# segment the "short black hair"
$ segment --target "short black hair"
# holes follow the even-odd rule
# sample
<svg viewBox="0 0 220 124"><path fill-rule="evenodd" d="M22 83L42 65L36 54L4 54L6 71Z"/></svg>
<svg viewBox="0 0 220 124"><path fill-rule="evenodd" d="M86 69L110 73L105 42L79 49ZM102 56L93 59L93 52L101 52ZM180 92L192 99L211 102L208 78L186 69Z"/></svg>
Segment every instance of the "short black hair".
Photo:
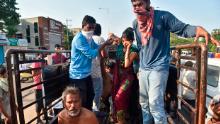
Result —
<svg viewBox="0 0 220 124"><path fill-rule="evenodd" d="M55 44L55 48L60 48L61 46L59 44Z"/></svg>
<svg viewBox="0 0 220 124"><path fill-rule="evenodd" d="M96 24L94 32L94 35L100 36L101 34L101 25L97 23Z"/></svg>
<svg viewBox="0 0 220 124"><path fill-rule="evenodd" d="M6 72L6 68L2 65L0 65L0 75L4 75Z"/></svg>
<svg viewBox="0 0 220 124"><path fill-rule="evenodd" d="M82 28L87 24L96 24L96 22L95 18L91 17L93 16L86 15L83 19L82 24Z"/></svg>
<svg viewBox="0 0 220 124"><path fill-rule="evenodd" d="M129 27L127 29L126 28L124 32L123 30L122 37L123 38L125 38L131 41L134 41L134 35L133 28Z"/></svg>

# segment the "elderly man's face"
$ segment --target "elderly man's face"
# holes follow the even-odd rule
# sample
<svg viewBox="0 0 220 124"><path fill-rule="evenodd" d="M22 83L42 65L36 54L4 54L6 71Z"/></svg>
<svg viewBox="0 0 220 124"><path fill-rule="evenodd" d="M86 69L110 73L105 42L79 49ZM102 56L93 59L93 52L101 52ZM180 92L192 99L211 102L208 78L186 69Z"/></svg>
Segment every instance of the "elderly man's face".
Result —
<svg viewBox="0 0 220 124"><path fill-rule="evenodd" d="M134 0L136 1L132 2L132 5L134 10L144 9L149 10L150 6L150 0Z"/></svg>
<svg viewBox="0 0 220 124"><path fill-rule="evenodd" d="M74 117L79 115L81 110L81 100L79 95L73 94L68 94L66 97L65 103L63 104L65 104L65 108L67 109L69 116Z"/></svg>

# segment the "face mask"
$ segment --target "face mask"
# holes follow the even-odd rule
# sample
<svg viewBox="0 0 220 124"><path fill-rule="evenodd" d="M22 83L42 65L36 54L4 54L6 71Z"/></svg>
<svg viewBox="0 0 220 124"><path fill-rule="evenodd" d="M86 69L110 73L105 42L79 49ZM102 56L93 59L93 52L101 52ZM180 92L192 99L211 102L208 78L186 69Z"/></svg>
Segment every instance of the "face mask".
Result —
<svg viewBox="0 0 220 124"><path fill-rule="evenodd" d="M90 40L92 38L94 31L82 31L82 34L87 38L85 39Z"/></svg>

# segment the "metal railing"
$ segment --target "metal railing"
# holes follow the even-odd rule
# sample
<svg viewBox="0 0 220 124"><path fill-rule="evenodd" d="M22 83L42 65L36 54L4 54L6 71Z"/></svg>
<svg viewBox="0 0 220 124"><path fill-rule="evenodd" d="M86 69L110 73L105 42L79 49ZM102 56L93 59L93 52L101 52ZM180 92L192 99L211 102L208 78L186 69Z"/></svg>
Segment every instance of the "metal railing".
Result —
<svg viewBox="0 0 220 124"><path fill-rule="evenodd" d="M176 50L178 54L174 55L177 60L176 66L177 68L177 77L178 93L177 97L178 101L178 105L177 114L178 115L177 120L178 122L182 121L182 123L189 124L203 124L205 123L206 107L206 93L207 81L206 77L207 71L207 48L205 44L201 44L195 43L193 44L183 45L179 45L171 48L172 50ZM182 69L190 70L195 72L196 78L195 76L196 83L195 87L190 87L180 80L180 74ZM184 99L181 95L181 87L187 88L195 94L195 106L193 106ZM194 62L195 66L193 67L188 67L183 65L182 61L186 60L184 61L189 60ZM190 50L194 52L190 55L182 55L182 50ZM181 110L185 107L190 111L187 112L189 113L185 113ZM190 119L186 117L186 115L190 115Z"/></svg>
<svg viewBox="0 0 220 124"><path fill-rule="evenodd" d="M43 112L41 112L39 116L40 116L44 115L46 123L50 123L50 122L47 116L47 111L53 107L56 103L58 103L61 99L57 100L59 101L51 105L52 100L54 100L60 97L63 89L68 82L68 72L69 62L64 63L63 64L62 59L60 64L42 66L38 68L29 68L22 70L20 69L20 65L23 64L29 64L38 62L42 63L45 62L43 58L41 59L28 60L26 56L29 54L35 55L37 54L48 55L53 53L57 53L61 55L61 54L66 53L70 55L70 51L59 51L37 50L26 50L10 49L6 51L6 63L8 76L8 80L10 96L10 103L12 120L12 124L17 124L19 123L24 124L28 123L27 124L35 122L38 117L38 116L31 117L27 114L30 113L35 113L35 110L30 110L28 113L27 109L31 107L37 103L39 101L43 100ZM31 72L35 70L40 70L42 71L41 78L42 76L41 83L36 84L32 82L27 85L23 85L25 84L21 82L20 74L24 72ZM38 85L42 85L42 98L33 100L27 100L24 103L25 97L35 92L30 92L31 91ZM45 78L48 75L44 76L43 70L47 68L48 67L55 68L56 74L51 77ZM48 91L48 89L54 89L52 88L56 88L56 89ZM28 93L25 94L24 96L24 92L29 92ZM31 98L32 99L33 95Z"/></svg>

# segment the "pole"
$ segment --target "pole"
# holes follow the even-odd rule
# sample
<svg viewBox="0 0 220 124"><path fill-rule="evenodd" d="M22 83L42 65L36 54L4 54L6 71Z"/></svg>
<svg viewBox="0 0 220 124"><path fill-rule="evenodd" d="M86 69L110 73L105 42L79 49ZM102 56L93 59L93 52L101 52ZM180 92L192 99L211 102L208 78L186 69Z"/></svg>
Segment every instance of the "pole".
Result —
<svg viewBox="0 0 220 124"><path fill-rule="evenodd" d="M68 22L69 22L73 21L69 19L66 19L66 23L67 31L67 39L68 47L68 51L70 49L69 44L69 32L68 25L69 27Z"/></svg>

